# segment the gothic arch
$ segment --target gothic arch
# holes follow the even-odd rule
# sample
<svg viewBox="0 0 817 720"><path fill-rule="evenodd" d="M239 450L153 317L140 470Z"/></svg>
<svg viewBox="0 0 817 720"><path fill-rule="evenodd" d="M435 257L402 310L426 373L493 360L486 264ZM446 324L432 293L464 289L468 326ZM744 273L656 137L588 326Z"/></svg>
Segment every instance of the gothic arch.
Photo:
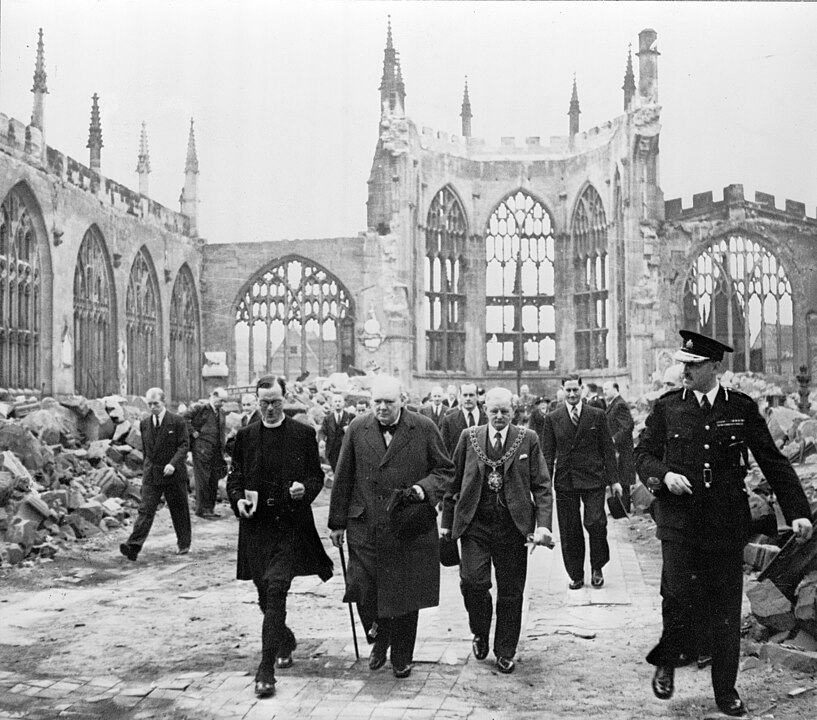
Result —
<svg viewBox="0 0 817 720"><path fill-rule="evenodd" d="M26 183L21 181L11 188L0 203L0 385L12 390L50 391L52 381L53 365L51 349L53 333L52 322L52 280L51 261L48 237L40 206L34 194Z"/></svg>
<svg viewBox="0 0 817 720"><path fill-rule="evenodd" d="M250 384L262 374L274 373L293 378L307 374L324 376L337 371L346 371L354 362L354 302L350 293L337 277L317 263L298 255L289 255L271 262L250 279L234 301L235 315L235 365L238 384Z"/></svg>
<svg viewBox="0 0 817 720"><path fill-rule="evenodd" d="M466 262L468 223L463 204L452 186L448 183L438 191L431 200L423 228L425 237L424 280L424 313L426 336L427 369L439 371L465 371L465 309L467 300L464 273Z"/></svg>
<svg viewBox="0 0 817 720"><path fill-rule="evenodd" d="M100 397L116 392L118 387L116 348L117 344L115 287L110 257L103 237L97 225L92 225L85 233L78 252L74 273L73 296L74 391L87 397Z"/></svg>
<svg viewBox="0 0 817 720"><path fill-rule="evenodd" d="M169 355L171 376L170 395L174 402L194 400L201 396L200 369L202 363L199 302L192 272L186 262L180 269L175 280L172 294L170 310L170 350Z"/></svg>
<svg viewBox="0 0 817 720"><path fill-rule="evenodd" d="M574 275L575 347L575 367L582 369L601 369L609 366L609 333L608 322L610 317L609 298L610 275L608 241L608 223L601 196L592 184L586 183L577 199L571 221Z"/></svg>
<svg viewBox="0 0 817 720"><path fill-rule="evenodd" d="M146 247L142 246L135 256L129 276L126 303L127 381L127 393L134 395L143 395L149 387L162 386L162 355L161 348L162 328L161 321L162 315L158 280L153 262Z"/></svg>
<svg viewBox="0 0 817 720"><path fill-rule="evenodd" d="M796 372L794 360L794 307L791 281L783 263L768 247L763 239L749 232L736 228L709 241L695 256L688 271L683 293L685 327L705 333L734 348L734 353L726 353L724 361L732 371L752 371L792 375Z"/></svg>
<svg viewBox="0 0 817 720"><path fill-rule="evenodd" d="M486 328L485 345L488 369L546 371L555 369L556 342L555 310L555 231L552 216L543 202L525 190L517 189L504 197L494 208L488 219L485 230L486 270Z"/></svg>

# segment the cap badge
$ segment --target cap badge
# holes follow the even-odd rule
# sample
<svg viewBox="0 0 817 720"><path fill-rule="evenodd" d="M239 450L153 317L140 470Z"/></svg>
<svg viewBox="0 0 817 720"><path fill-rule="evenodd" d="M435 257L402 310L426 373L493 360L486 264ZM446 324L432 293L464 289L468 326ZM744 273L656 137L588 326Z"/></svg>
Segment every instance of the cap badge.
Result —
<svg viewBox="0 0 817 720"><path fill-rule="evenodd" d="M685 344L685 348L692 350L694 346L693 340L689 339Z"/></svg>

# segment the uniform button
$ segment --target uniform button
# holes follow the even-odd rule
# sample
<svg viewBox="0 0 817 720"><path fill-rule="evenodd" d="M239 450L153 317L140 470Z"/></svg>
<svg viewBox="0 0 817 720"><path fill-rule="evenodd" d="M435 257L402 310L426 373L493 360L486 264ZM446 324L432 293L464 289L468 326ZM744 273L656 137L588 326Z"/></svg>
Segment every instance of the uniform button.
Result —
<svg viewBox="0 0 817 720"><path fill-rule="evenodd" d="M706 425L705 428L705 430L708 430L706 431L710 430L710 426L708 425Z"/></svg>
<svg viewBox="0 0 817 720"><path fill-rule="evenodd" d="M704 444L704 446L703 446L705 450L706 450L710 449L710 445L708 444Z"/></svg>
<svg viewBox="0 0 817 720"><path fill-rule="evenodd" d="M731 440L735 440L736 438L735 436L731 436Z"/></svg>
<svg viewBox="0 0 817 720"><path fill-rule="evenodd" d="M706 462L705 461L704 466L705 468L709 468L710 467L710 463Z"/></svg>

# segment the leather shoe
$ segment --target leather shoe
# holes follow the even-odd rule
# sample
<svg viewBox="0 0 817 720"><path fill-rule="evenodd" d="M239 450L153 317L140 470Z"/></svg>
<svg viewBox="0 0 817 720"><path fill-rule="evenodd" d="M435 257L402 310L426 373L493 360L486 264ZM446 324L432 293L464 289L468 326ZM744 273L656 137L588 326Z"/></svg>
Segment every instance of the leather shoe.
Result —
<svg viewBox="0 0 817 720"><path fill-rule="evenodd" d="M185 555L189 553L190 551L190 547L188 546L186 547L182 547L177 549L176 555Z"/></svg>
<svg viewBox="0 0 817 720"><path fill-rule="evenodd" d="M601 568L596 570L592 570L591 577L591 583L592 587L597 588L601 588L604 584L604 579L603 574Z"/></svg>
<svg viewBox="0 0 817 720"><path fill-rule="evenodd" d="M656 697L663 700L666 700L672 697L674 690L674 668L670 666L657 666L652 681L652 689Z"/></svg>
<svg viewBox="0 0 817 720"><path fill-rule="evenodd" d="M392 667L394 677L400 679L407 678L411 673L412 669L412 665L410 663L406 665L401 667Z"/></svg>
<svg viewBox="0 0 817 720"><path fill-rule="evenodd" d="M696 661L698 669L704 669L712 665L712 656L708 654L703 654L698 656Z"/></svg>
<svg viewBox="0 0 817 720"><path fill-rule="evenodd" d="M276 668L281 669L285 669L290 668L293 664L293 658L291 653L284 656L280 656L276 658L275 663Z"/></svg>
<svg viewBox="0 0 817 720"><path fill-rule="evenodd" d="M259 698L265 698L273 696L275 693L275 680L269 681L257 680L255 683L254 693Z"/></svg>
<svg viewBox="0 0 817 720"><path fill-rule="evenodd" d="M716 699L716 703L721 712L729 716L738 717L743 717L747 716L747 709L739 696L735 693L733 696L729 696L723 699Z"/></svg>
<svg viewBox="0 0 817 720"><path fill-rule="evenodd" d="M128 559L132 561L136 561L139 551L139 549L126 543L122 543L119 548L122 555L123 555Z"/></svg>
<svg viewBox="0 0 817 720"><path fill-rule="evenodd" d="M569 584L569 589L574 590L581 589L584 585L584 578L576 580L572 580Z"/></svg>
<svg viewBox="0 0 817 720"><path fill-rule="evenodd" d="M488 644L488 638L480 635L474 635L472 642L472 651L476 660L484 660L487 656L489 651Z"/></svg>
<svg viewBox="0 0 817 720"><path fill-rule="evenodd" d="M505 674L509 674L513 672L515 668L515 663L513 659L509 657L501 656L496 657L496 664L497 668L501 673Z"/></svg>
<svg viewBox="0 0 817 720"><path fill-rule="evenodd" d="M369 669L373 671L379 670L385 664L388 645L384 643L376 642L373 644L369 658Z"/></svg>

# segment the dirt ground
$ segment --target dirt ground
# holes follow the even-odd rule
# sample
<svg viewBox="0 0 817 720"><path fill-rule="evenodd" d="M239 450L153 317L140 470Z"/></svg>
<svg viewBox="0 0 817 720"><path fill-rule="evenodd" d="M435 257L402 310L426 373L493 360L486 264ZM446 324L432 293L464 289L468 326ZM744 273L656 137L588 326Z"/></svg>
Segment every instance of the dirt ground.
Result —
<svg viewBox="0 0 817 720"><path fill-rule="evenodd" d="M223 504L218 522L193 518L193 550L189 556L175 556L175 539L164 508L137 563L126 561L117 550L128 531L120 530L72 545L52 560L18 568L0 568L0 653L2 669L30 676L116 676L144 683L171 672L255 669L260 642L260 614L251 584L234 581L237 522ZM660 613L628 608L598 608L594 638L584 637L568 622L572 608L553 608L551 595L532 596L518 672L503 682L485 682L494 675L477 663L440 668L440 674L460 673L451 693L489 710L520 715L543 713L545 717L664 718L704 717L715 711L707 672L689 668L678 671L676 699L660 704L649 692L650 669L642 658L660 630ZM325 585L314 578L296 579L289 604L290 619L298 631L300 672L328 678L338 672L321 652L327 638L348 636L349 610L342 602L342 580L338 565L335 578ZM756 717L796 720L817 717L817 685L814 677L761 665L741 671L738 688ZM660 552L650 520L641 517L619 532L618 542L632 543L644 582L658 595ZM449 630L467 655L469 645L454 574L448 579L450 611L460 624ZM328 490L316 500L316 520L324 536ZM788 692L805 687L809 691L793 699Z"/></svg>

